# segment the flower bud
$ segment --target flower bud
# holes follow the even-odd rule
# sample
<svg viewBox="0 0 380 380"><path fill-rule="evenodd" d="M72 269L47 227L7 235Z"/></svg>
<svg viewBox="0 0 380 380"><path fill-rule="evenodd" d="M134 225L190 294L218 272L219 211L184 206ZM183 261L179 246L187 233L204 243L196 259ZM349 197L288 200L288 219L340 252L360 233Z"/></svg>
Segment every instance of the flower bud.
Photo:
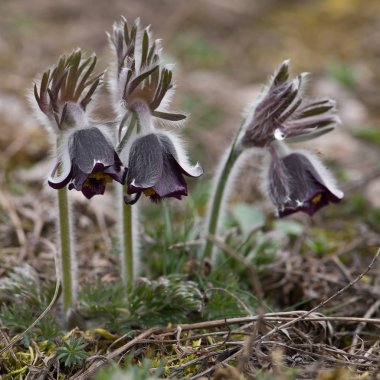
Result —
<svg viewBox="0 0 380 380"><path fill-rule="evenodd" d="M281 141L290 138L294 138L302 136L312 138L319 136L332 130L334 124L339 123L339 119L336 114L335 106L335 102L329 99L320 99L312 101L304 99L304 91L307 74L303 73L299 75L294 79L289 80L289 61L284 61L277 70L271 79L270 83L251 110L245 126L245 132L242 138L242 145L248 147L265 147L270 145L274 141Z"/></svg>

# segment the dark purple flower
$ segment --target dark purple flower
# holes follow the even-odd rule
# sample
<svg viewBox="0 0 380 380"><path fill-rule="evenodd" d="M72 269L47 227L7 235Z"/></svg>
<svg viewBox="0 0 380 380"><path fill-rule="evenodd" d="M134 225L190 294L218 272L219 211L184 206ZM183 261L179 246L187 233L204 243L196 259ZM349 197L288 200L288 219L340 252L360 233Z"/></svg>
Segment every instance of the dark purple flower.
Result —
<svg viewBox="0 0 380 380"><path fill-rule="evenodd" d="M243 145L249 147L264 147L276 140L283 140L289 138L298 138L303 137L312 138L317 137L332 130L335 124L339 123L339 119L335 113L335 102L329 99L307 100L303 99L306 75L308 74L304 73L298 75L295 79L289 80L289 61L285 61L280 66L275 73L269 85L263 93L252 109L251 114L247 119L248 120L242 140Z"/></svg>
<svg viewBox="0 0 380 380"><path fill-rule="evenodd" d="M135 140L130 148L127 179L128 193L139 196L143 193L151 198L152 201L157 202L163 198L172 197L179 199L183 196L187 196L187 185L185 181L184 176L198 177L204 172L199 164L193 166L189 165L184 150L175 136L168 133L150 133Z"/></svg>
<svg viewBox="0 0 380 380"><path fill-rule="evenodd" d="M321 208L331 203L339 203L344 194L336 188L335 183L333 179L318 159L311 155L298 152L294 152L280 158L272 152L272 159L269 169L269 181L267 190L272 201L276 207L280 217L286 216L301 210L311 216Z"/></svg>
<svg viewBox="0 0 380 380"><path fill-rule="evenodd" d="M82 193L89 199L98 194L103 194L107 184L114 180L120 183L124 183L126 170L114 149L111 143L97 127L91 127L78 130L71 134L68 139L67 144L63 144L62 150L62 158L47 181L52 188L59 189L67 185L70 190L74 188Z"/></svg>

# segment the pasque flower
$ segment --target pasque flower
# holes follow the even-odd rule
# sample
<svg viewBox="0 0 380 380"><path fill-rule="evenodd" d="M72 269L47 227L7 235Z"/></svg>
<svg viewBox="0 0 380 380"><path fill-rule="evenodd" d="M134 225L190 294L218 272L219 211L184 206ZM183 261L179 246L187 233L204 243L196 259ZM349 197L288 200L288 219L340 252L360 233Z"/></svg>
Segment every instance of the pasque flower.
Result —
<svg viewBox="0 0 380 380"><path fill-rule="evenodd" d="M176 137L167 133L155 132L157 133L150 133L136 139L133 143L130 150L128 164L129 168L126 181L129 194L138 194L139 197L143 193L153 201L157 202L163 198L170 197L181 199L181 196L187 196L187 185L184 179L184 175L195 177L199 177L203 172L200 165L191 166L188 162L182 146Z"/></svg>
<svg viewBox="0 0 380 380"><path fill-rule="evenodd" d="M75 304L76 298L76 272L75 243L72 238L73 224L69 198L65 187L69 182L69 187L80 190L89 198L96 194L103 194L105 187L105 183L113 178L120 181L124 176L120 161L116 155L110 143L100 130L89 121L87 114L90 103L101 81L103 74L94 74L94 69L97 61L96 56L83 57L79 48L69 55L61 57L56 65L44 72L40 80L34 86L33 97L31 104L35 107L36 115L52 136L52 140L55 144L55 148L57 163L49 180L49 184L57 189L57 238L59 250L63 308L63 320L67 322Z"/></svg>
<svg viewBox="0 0 380 380"><path fill-rule="evenodd" d="M307 73L299 74L295 79L289 80L289 61L284 61L276 71L271 79L269 84L264 90L259 98L250 109L245 128L245 132L242 138L242 144L247 147L263 147L267 146L274 141L280 141L285 139L302 137L313 138L319 136L332 130L335 124L339 123L339 119L336 114L335 103L332 99L320 99L314 100L304 99L304 95L307 76Z"/></svg>
<svg viewBox="0 0 380 380"><path fill-rule="evenodd" d="M138 245L135 238L138 214L138 207L132 205L144 194L156 203L164 198L172 197L181 199L182 195L187 195L187 185L184 178L185 175L197 177L203 172L199 165L192 166L188 163L185 151L177 136L167 130L174 125L179 126L187 115L170 112L168 108L174 89L173 76L171 66L162 64L160 41L153 40L149 28L142 29L138 19L132 25L123 17L120 22L114 24L112 33L109 38L115 59L109 82L114 108L119 124L117 149L123 162L128 166L125 189L118 193L120 201L125 203L120 206L120 247L122 274L125 285L130 286L137 273L138 261Z"/></svg>
<svg viewBox="0 0 380 380"><path fill-rule="evenodd" d="M259 152L268 155L269 150L271 159L264 175L263 191L273 202L280 217L300 211L313 215L317 210L329 203L339 202L343 196L342 192L336 189L334 182L321 163L315 158L307 153L295 152L289 152L283 140L287 142L315 138L332 130L339 120L336 114L335 103L328 99L308 100L304 98L304 91L306 74L301 74L293 80L289 80L289 61L284 61L275 72L268 85L262 92L258 99L248 108L243 121L227 149L216 175L214 185L207 212L206 227L203 257L209 257L215 260L214 246L207 236L219 235L220 223L223 211L223 203L227 198L231 188L232 180L238 172L242 162L248 158Z"/></svg>
<svg viewBox="0 0 380 380"><path fill-rule="evenodd" d="M271 153L271 161L267 172L264 192L268 194L275 206L279 216L285 216L301 210L311 216L322 207L330 203L338 203L344 194L337 189L331 176L318 159L306 152L291 152L284 143L299 140L306 140L315 138L331 131L340 121L336 114L335 101L328 99L322 99L310 100L304 97L307 73L302 73L294 79L289 79L289 61L284 61L275 72L267 86L252 107L243 126L239 145L240 149L253 148L263 148Z"/></svg>
<svg viewBox="0 0 380 380"><path fill-rule="evenodd" d="M55 189L59 189L67 185L70 190L75 189L82 192L87 198L91 198L95 195L104 193L107 184L113 180L123 184L125 177L125 169L108 138L96 127L80 128L69 135L64 144L61 144L61 156L60 163L56 167L48 180L49 185Z"/></svg>
<svg viewBox="0 0 380 380"><path fill-rule="evenodd" d="M67 57L62 57L56 66L44 73L38 87L35 84L34 95L42 115L44 124L56 135L57 143L57 164L48 180L49 185L57 190L67 185L69 189L75 189L82 192L89 199L97 194L103 194L107 183L113 180L123 183L125 178L125 170L110 140L103 132L100 126L96 126L88 118L86 110L101 80L101 75L92 75L96 62L95 56L83 60L80 50L77 50Z"/></svg>
<svg viewBox="0 0 380 380"><path fill-rule="evenodd" d="M126 182L128 195L124 197L125 202L131 204L137 201L142 193L149 197L153 201L157 202L163 198L172 197L180 199L183 195L187 195L187 186L183 175L197 177L204 173L200 165L191 166L188 162L185 151L178 137L172 132L157 128L157 121L173 124L185 119L186 115L168 112L167 108L174 91L173 75L170 66L161 64L160 55L160 41L153 41L148 27L142 30L138 19L132 26L123 18L121 22L114 25L112 34L109 38L116 57L116 63L110 85L114 99L114 107L120 119L119 134L119 147L122 159L127 163L128 171ZM128 196L136 193L134 197Z"/></svg>
<svg viewBox="0 0 380 380"><path fill-rule="evenodd" d="M275 206L280 217L286 216L301 210L311 216L321 208L331 203L339 203L343 197L343 193L336 187L335 182L327 170L317 158L309 153L300 151L291 151L282 156L278 155L276 151L272 149L271 159L267 173L267 184L264 191L268 193L270 198Z"/></svg>

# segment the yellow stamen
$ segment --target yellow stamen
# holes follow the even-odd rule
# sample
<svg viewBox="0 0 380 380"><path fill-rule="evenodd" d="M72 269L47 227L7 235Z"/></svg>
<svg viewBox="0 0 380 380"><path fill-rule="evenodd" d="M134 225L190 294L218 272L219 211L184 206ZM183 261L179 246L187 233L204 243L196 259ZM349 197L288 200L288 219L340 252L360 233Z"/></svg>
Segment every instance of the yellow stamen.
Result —
<svg viewBox="0 0 380 380"><path fill-rule="evenodd" d="M143 191L144 195L149 196L151 196L157 193L155 191L153 188L149 188L144 190Z"/></svg>
<svg viewBox="0 0 380 380"><path fill-rule="evenodd" d="M322 196L321 194L317 194L311 201L312 204L314 205L318 204L321 200Z"/></svg>
<svg viewBox="0 0 380 380"><path fill-rule="evenodd" d="M90 179L94 179L100 181L102 181L104 184L111 183L113 180L110 176L102 172L95 172L90 174L85 182L84 181L83 187L90 187Z"/></svg>
<svg viewBox="0 0 380 380"><path fill-rule="evenodd" d="M102 172L94 172L89 175L88 179L93 178L97 180L102 180L104 179L106 183L108 183L112 182L112 178L108 175Z"/></svg>

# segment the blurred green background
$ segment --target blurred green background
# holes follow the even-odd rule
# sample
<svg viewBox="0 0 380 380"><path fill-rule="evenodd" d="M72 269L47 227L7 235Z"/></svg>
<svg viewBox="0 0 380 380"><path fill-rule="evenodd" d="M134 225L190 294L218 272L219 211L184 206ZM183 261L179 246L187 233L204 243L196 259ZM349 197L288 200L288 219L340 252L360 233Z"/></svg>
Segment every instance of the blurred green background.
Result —
<svg viewBox="0 0 380 380"><path fill-rule="evenodd" d="M192 146L198 149L207 171L212 169L216 157L223 149L240 120L240 113L243 107L255 98L260 85L281 61L288 58L292 59L293 72L312 71L311 92L336 98L341 111L343 135L339 132L326 138L329 146L322 150L327 159L336 160L350 170L349 177L362 175L362 169L355 168L357 155L362 155L366 165L373 163L350 136L361 128L375 127L379 124L380 44L380 2L376 0L285 0L163 0L54 1L42 0L0 0L0 149L5 151L15 139L37 127L26 103L26 93L31 87L33 78L44 69L54 63L61 54L79 46L84 50L95 51L99 57L100 68L105 68L111 56L105 32L111 30L112 23L122 15L131 20L140 16L143 24L151 24L154 36L163 39L164 55L168 62L175 62L178 89L174 107L192 114L187 130ZM39 139L26 149L33 155L43 156L46 146ZM380 139L375 130L371 136L364 136L378 144ZM13 151L6 154L2 162L14 158Z"/></svg>
<svg viewBox="0 0 380 380"><path fill-rule="evenodd" d="M35 76L57 61L60 55L79 46L89 52L95 51L99 58L99 69L106 69L112 56L105 32L111 31L113 23L123 15L130 20L140 17L143 25L151 24L154 37L163 39L165 61L174 62L177 88L172 109L192 114L184 130L192 161L200 161L205 169L205 175L199 183L206 183L211 177L216 163L241 121L242 110L255 99L262 85L282 60L290 58L294 75L302 71L311 71L309 92L311 96L331 97L337 100L342 125L334 132L304 145L330 164L344 190L358 192L357 198L347 197L346 204L347 214L363 211L363 206L380 209L380 162L378 153L380 144L380 2L376 0L267 0L119 0L97 1L0 0L0 185L8 191L24 194L25 190L34 194L44 188L40 181L51 171L53 165L50 160L48 137L33 117L27 98ZM234 201L250 201L258 196L256 179L261 166L259 160L246 163L238 180ZM106 93L101 108L104 118L111 115ZM79 223L86 228L90 222L82 217ZM264 202L263 207L272 213L272 206ZM103 202L98 197L91 204ZM82 196L78 193L74 196L80 200Z"/></svg>

